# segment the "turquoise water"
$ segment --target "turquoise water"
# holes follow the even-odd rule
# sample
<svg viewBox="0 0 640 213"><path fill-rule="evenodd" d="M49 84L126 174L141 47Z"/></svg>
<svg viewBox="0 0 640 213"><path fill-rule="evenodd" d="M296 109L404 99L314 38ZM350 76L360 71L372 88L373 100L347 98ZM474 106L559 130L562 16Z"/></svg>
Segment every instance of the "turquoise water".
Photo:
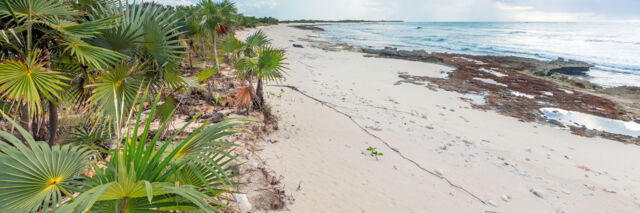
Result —
<svg viewBox="0 0 640 213"><path fill-rule="evenodd" d="M559 57L584 61L596 65L588 74L587 79L595 83L605 86L640 86L640 22L628 23L548 23L526 22L406 22L402 23L343 24L319 26L326 30L322 35L323 39L333 42L345 43L362 47L381 48L388 46L406 50L423 49L429 52L444 52L461 53L477 55L511 55L534 58L544 60L552 60Z"/></svg>

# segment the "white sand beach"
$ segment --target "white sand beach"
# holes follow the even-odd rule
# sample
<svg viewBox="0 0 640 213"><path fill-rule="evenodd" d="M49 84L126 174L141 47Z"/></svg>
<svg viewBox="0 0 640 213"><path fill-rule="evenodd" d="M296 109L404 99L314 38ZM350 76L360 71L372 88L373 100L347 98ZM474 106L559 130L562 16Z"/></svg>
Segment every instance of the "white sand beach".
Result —
<svg viewBox="0 0 640 213"><path fill-rule="evenodd" d="M286 194L296 200L287 206L285 211L296 212L640 212L640 146L627 144L600 138L590 138L574 135L566 130L536 123L527 123L494 112L472 109L469 103L462 100L463 94L441 90L431 90L423 85L407 84L396 85L399 71L415 75L441 77L452 68L435 64L392 59L366 57L361 53L342 51L325 51L311 46L307 39L313 39L315 32L293 28L282 24L260 28L271 38L274 47L285 49L289 69L283 82L269 82L266 91L276 95L267 95L267 100L279 121L279 131L269 135L274 144L263 143L262 151L255 154L275 173L282 176ZM385 155L377 159L366 152L367 147L374 147ZM277 87L272 85L289 85L325 103L321 103L289 88ZM238 37L245 37L256 29L238 32ZM305 48L294 48L292 44L301 44Z"/></svg>

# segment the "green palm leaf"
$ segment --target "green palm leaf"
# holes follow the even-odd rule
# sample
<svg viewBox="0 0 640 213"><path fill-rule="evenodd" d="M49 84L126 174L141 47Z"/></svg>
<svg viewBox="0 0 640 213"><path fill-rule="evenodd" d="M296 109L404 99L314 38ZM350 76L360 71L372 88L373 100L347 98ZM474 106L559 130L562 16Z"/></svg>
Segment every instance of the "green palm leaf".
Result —
<svg viewBox="0 0 640 213"><path fill-rule="evenodd" d="M268 47L260 48L260 51L257 64L256 65L256 76L261 79L266 80L275 80L281 77L284 73L284 61L285 59L282 51L272 49Z"/></svg>
<svg viewBox="0 0 640 213"><path fill-rule="evenodd" d="M66 145L63 146L57 145L51 147L47 144L43 142L35 142L31 136L13 121L9 119L2 113L5 118L17 128L25 139L28 147L12 135L4 131L0 131L0 136L6 140L6 143L0 139L0 208L7 211L35 211L41 208L48 209L50 203L55 207L62 199L62 194L70 195L66 188L72 178L87 166L88 158L91 153L85 149Z"/></svg>
<svg viewBox="0 0 640 213"><path fill-rule="evenodd" d="M12 8L8 8L4 2L0 6L0 18L3 18L11 16L14 14L20 21L24 21L26 19L30 17L34 19L42 19L51 17L56 16L74 16L79 15L79 12L71 9L68 3L64 1L50 0L5 0ZM12 15L11 9L14 13Z"/></svg>
<svg viewBox="0 0 640 213"><path fill-rule="evenodd" d="M134 72L137 68L136 66L129 64L118 64L115 68L108 70L98 79L96 83L89 85L88 87L93 88L93 94L89 99L91 102L91 106L95 107L106 115L115 116L117 112L114 103L118 103L118 107L124 100L124 106L129 107L132 105L140 87L141 80L136 76Z"/></svg>
<svg viewBox="0 0 640 213"><path fill-rule="evenodd" d="M82 64L90 65L99 68L104 68L117 63L123 58L123 54L106 49L90 45L86 43L81 41L75 42L66 42L62 45L66 46L65 49L67 51L72 55L78 58Z"/></svg>
<svg viewBox="0 0 640 213"><path fill-rule="evenodd" d="M35 57L31 57L28 61L8 60L0 63L0 97L14 102L24 103L28 109L32 116L33 115L42 111L41 103L42 97L52 101L54 98L59 98L64 86L68 86L63 81L70 80L60 73L44 68L43 64L37 63Z"/></svg>

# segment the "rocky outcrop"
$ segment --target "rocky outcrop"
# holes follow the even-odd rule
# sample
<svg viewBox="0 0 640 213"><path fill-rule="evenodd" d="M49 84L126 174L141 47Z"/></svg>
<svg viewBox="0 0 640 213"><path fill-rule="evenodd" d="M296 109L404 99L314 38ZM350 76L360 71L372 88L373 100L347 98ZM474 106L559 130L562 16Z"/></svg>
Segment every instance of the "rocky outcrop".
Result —
<svg viewBox="0 0 640 213"><path fill-rule="evenodd" d="M565 75L582 76L586 76L586 72L590 70L590 67L588 66L586 67L564 67L553 69L550 70L546 75L546 76L550 76L556 73L565 74Z"/></svg>
<svg viewBox="0 0 640 213"><path fill-rule="evenodd" d="M385 47L384 49L380 49L362 48L362 52L369 54L378 55L384 57L397 58L402 59L419 61L438 62L440 63L444 61L443 58L431 55L424 50L414 50L410 51L402 50L398 50L397 48Z"/></svg>
<svg viewBox="0 0 640 213"><path fill-rule="evenodd" d="M304 30L319 31L324 31L324 29L319 27L316 26L318 25L292 25L289 27L291 27Z"/></svg>

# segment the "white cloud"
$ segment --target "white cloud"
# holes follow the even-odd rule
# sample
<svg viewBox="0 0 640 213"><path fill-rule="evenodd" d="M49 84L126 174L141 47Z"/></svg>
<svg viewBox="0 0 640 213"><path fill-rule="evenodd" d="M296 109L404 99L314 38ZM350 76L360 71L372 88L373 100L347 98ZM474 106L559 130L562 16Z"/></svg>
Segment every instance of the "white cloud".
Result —
<svg viewBox="0 0 640 213"><path fill-rule="evenodd" d="M501 2L495 2L495 6L500 10L508 20L519 21L585 21L598 20L599 17L593 13L550 12L538 10L532 6L514 5L508 4Z"/></svg>
<svg viewBox="0 0 640 213"><path fill-rule="evenodd" d="M273 8L277 6L279 4L274 0L247 0L249 1L244 1L236 3L236 5L239 9L242 12L246 10L248 8L254 9L267 8Z"/></svg>

